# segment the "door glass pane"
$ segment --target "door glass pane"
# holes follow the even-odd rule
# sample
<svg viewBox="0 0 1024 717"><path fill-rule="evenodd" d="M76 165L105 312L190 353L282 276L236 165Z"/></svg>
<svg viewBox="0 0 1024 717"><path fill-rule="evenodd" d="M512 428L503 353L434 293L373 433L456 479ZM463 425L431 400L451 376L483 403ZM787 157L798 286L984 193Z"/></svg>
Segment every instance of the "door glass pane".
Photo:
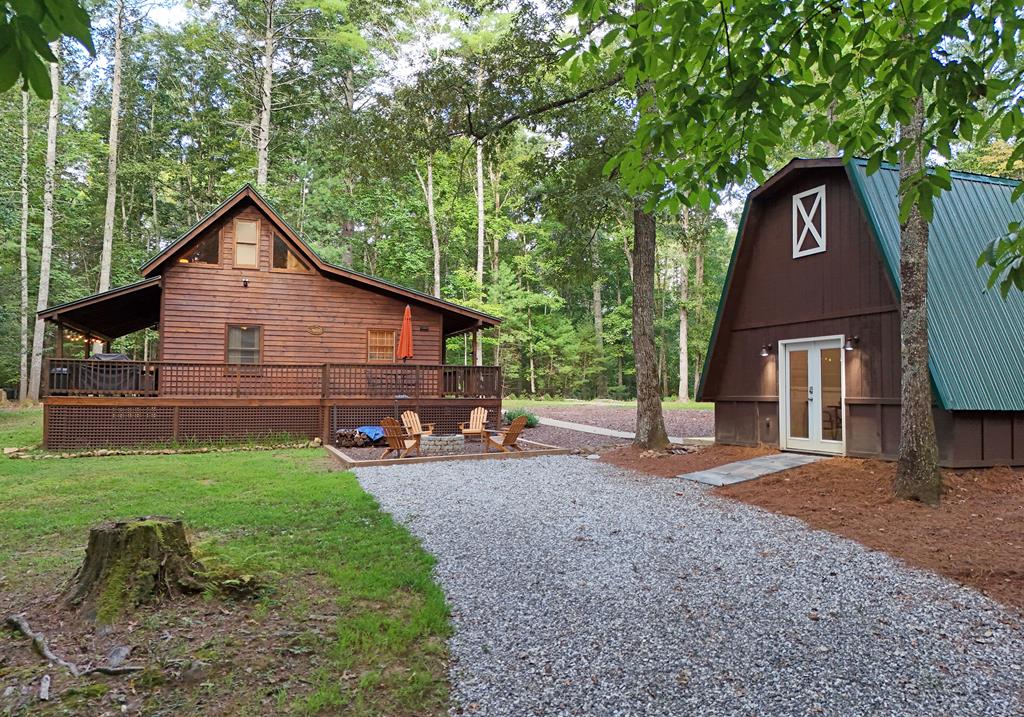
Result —
<svg viewBox="0 0 1024 717"><path fill-rule="evenodd" d="M789 427L790 436L796 438L809 438L808 372L808 350L792 350L788 352L789 366L789 402L790 406Z"/></svg>
<svg viewBox="0 0 1024 717"><path fill-rule="evenodd" d="M841 361L842 357L842 352L840 348L824 348L820 350L821 375L820 404L822 428L822 440L842 441Z"/></svg>

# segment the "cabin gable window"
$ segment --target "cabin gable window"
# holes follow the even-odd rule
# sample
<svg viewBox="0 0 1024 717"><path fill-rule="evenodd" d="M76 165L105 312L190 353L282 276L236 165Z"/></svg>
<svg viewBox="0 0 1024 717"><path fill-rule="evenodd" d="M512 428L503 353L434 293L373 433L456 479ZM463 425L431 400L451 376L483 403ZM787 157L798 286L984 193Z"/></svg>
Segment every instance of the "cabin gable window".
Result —
<svg viewBox="0 0 1024 717"><path fill-rule="evenodd" d="M219 265L220 261L220 235L219 231L212 231L197 240L194 245L179 258L179 263L188 264Z"/></svg>
<svg viewBox="0 0 1024 717"><path fill-rule="evenodd" d="M367 334L367 358L368 362L393 362L395 354L395 331L391 330L369 330Z"/></svg>
<svg viewBox="0 0 1024 717"><path fill-rule="evenodd" d="M826 207L825 186L823 185L794 195L792 199L792 255L794 259L826 251Z"/></svg>
<svg viewBox="0 0 1024 717"><path fill-rule="evenodd" d="M234 223L234 266L245 268L257 268L258 264L259 226L259 221L254 219L236 219Z"/></svg>
<svg viewBox="0 0 1024 717"><path fill-rule="evenodd" d="M227 343L226 358L228 364L257 364L261 362L262 331L260 326L246 324L244 325L227 325Z"/></svg>
<svg viewBox="0 0 1024 717"><path fill-rule="evenodd" d="M308 268L305 264L285 241L279 236L275 234L273 238L272 270L286 271L307 272Z"/></svg>

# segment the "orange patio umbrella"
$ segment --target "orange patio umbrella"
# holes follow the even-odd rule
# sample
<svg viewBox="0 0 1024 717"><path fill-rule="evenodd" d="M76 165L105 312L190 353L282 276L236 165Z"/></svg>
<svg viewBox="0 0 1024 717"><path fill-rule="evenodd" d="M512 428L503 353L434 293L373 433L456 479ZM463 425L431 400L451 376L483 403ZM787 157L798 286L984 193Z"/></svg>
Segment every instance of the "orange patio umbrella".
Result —
<svg viewBox="0 0 1024 717"><path fill-rule="evenodd" d="M399 339L396 349L396 359L400 359L404 362L408 359L413 357L412 322L411 310L408 304L405 308Z"/></svg>

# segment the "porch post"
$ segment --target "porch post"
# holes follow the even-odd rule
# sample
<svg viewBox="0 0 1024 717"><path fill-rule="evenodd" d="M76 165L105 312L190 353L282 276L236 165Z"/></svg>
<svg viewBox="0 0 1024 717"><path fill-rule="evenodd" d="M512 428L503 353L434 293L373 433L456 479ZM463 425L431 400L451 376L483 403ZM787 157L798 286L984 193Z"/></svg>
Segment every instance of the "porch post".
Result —
<svg viewBox="0 0 1024 717"><path fill-rule="evenodd" d="M472 353L473 361L472 365L482 365L478 354L479 336L479 329L472 331Z"/></svg>
<svg viewBox="0 0 1024 717"><path fill-rule="evenodd" d="M58 320L57 325L56 338L54 350L54 356L59 359L63 357L64 331L64 327L62 322Z"/></svg>

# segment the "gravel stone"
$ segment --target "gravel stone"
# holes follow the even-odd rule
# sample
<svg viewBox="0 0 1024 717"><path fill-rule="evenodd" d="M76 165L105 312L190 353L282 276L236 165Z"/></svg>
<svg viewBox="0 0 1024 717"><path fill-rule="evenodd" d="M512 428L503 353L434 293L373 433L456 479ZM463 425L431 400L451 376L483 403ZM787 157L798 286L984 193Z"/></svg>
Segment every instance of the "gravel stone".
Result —
<svg viewBox="0 0 1024 717"><path fill-rule="evenodd" d="M717 497L698 484L633 474L605 464L567 456L516 460L426 464L358 469L358 480L439 559L435 573L451 605L454 634L450 641L453 714L490 716L791 715L1024 715L1024 626L1010 612L976 592L790 518Z"/></svg>

